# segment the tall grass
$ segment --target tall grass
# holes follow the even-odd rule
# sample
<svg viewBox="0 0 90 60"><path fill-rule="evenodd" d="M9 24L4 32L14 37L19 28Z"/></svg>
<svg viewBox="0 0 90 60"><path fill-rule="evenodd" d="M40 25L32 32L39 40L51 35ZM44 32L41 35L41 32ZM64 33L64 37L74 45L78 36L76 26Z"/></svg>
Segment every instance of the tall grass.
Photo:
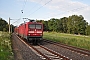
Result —
<svg viewBox="0 0 90 60"><path fill-rule="evenodd" d="M59 42L70 45L75 46L81 48L90 50L90 36L85 36L79 35L67 34L63 33L49 32L44 32L44 36L42 36L46 39L47 39Z"/></svg>
<svg viewBox="0 0 90 60"><path fill-rule="evenodd" d="M6 32L1 32L0 30L0 60L13 60L13 55L11 45L10 34Z"/></svg>

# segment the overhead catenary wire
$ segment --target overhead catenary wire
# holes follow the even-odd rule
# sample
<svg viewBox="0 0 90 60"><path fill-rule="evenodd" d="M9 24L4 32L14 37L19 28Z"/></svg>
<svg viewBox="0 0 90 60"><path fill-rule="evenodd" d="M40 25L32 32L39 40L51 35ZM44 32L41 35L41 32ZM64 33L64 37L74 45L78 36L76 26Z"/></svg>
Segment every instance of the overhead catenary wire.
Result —
<svg viewBox="0 0 90 60"><path fill-rule="evenodd" d="M26 0L23 2L23 6L21 10L21 14L19 19L16 21L12 23L15 23L19 20L21 20L22 15L24 12L25 7L27 0ZM39 4L41 1L43 0L40 0ZM37 4L33 7L34 8ZM24 19L23 20L24 22Z"/></svg>
<svg viewBox="0 0 90 60"><path fill-rule="evenodd" d="M25 0L23 3L23 5L20 11L21 12L20 17L21 20L22 15L24 12L25 7L27 0Z"/></svg>
<svg viewBox="0 0 90 60"><path fill-rule="evenodd" d="M20 19L21 19L24 12L25 7L27 0L25 0L23 3L23 5L21 11L21 15ZM24 21L24 20L23 19L23 21Z"/></svg>
<svg viewBox="0 0 90 60"><path fill-rule="evenodd" d="M36 2L38 3L34 5L30 10L30 11L29 10L26 14L35 8L41 1L42 3L42 0L38 1L40 2Z"/></svg>
<svg viewBox="0 0 90 60"><path fill-rule="evenodd" d="M39 3L43 0L41 0L31 8L30 11L34 9L32 8L35 8L36 5L37 7L38 3ZM27 18L24 22L24 20L23 18L24 23L25 21L29 20ZM28 13L28 12L27 11L27 13Z"/></svg>
<svg viewBox="0 0 90 60"><path fill-rule="evenodd" d="M23 3L23 5L21 11L23 14L23 10L24 11L27 0L25 0Z"/></svg>
<svg viewBox="0 0 90 60"><path fill-rule="evenodd" d="M81 10L83 8L89 7L87 6L83 6L85 7L80 7L69 10L65 11L66 12L62 12L52 16L53 18L53 16L57 16L61 14L63 14L74 11ZM49 17L48 17L46 18L51 18Z"/></svg>
<svg viewBox="0 0 90 60"><path fill-rule="evenodd" d="M43 7L44 6L51 2L53 0L49 0L49 1L45 3L45 4L41 6L33 12L32 13L27 16L29 16L33 14Z"/></svg>
<svg viewBox="0 0 90 60"><path fill-rule="evenodd" d="M58 16L58 15L67 13L67 12L71 12L76 10L80 10L81 8L85 8L83 7L80 7L70 10L65 11L65 12L59 13L56 15L53 16ZM40 9L45 5L49 3L51 1L53 0L51 0L49 1L43 5L41 6L33 12L30 14L28 15L30 16L36 12ZM85 7L86 7L86 6L85 5ZM33 8L34 8L34 7L33 6Z"/></svg>
<svg viewBox="0 0 90 60"><path fill-rule="evenodd" d="M76 8L69 10L61 12L57 14L50 16L52 17L53 16L57 16L61 14L64 14L68 12L76 11L86 7L90 6L90 5L85 5L87 6L84 6ZM74 2L73 4L69 4L64 7L60 7L60 9L66 8L71 6L76 4ZM51 17L49 16L49 17L43 19L47 19ZM62 10L58 10L56 11L60 11ZM53 11L54 12L57 10ZM46 13L45 15L47 15Z"/></svg>
<svg viewBox="0 0 90 60"><path fill-rule="evenodd" d="M21 19L15 19L13 20L17 20L12 23L13 24L15 23L19 20Z"/></svg>
<svg viewBox="0 0 90 60"><path fill-rule="evenodd" d="M60 7L60 9L63 9L68 7L68 8L76 4L74 3L72 4L67 4L69 5L65 4L64 3L65 6L64 7ZM57 11L62 11L58 9ZM53 11L54 12L57 10ZM69 11L69 10L68 9L68 11Z"/></svg>
<svg viewBox="0 0 90 60"><path fill-rule="evenodd" d="M49 1L40 7L30 14L29 15L29 16L33 14L40 9L45 5L52 1L53 0L51 0ZM80 8L84 8L83 7L79 7L79 8L74 9L63 12L63 14L66 12L68 12L80 9ZM75 3L71 4L74 5L74 4ZM59 15L61 14L56 14ZM68 6L70 6L69 4ZM65 7L66 7L66 6L65 5ZM56 15L55 14L55 16L56 16Z"/></svg>
<svg viewBox="0 0 90 60"><path fill-rule="evenodd" d="M22 8L20 11L21 13L20 14L20 18L19 19L15 19L13 20L17 20L12 23L13 24L21 20L23 12L24 12L25 7L27 0L24 0Z"/></svg>

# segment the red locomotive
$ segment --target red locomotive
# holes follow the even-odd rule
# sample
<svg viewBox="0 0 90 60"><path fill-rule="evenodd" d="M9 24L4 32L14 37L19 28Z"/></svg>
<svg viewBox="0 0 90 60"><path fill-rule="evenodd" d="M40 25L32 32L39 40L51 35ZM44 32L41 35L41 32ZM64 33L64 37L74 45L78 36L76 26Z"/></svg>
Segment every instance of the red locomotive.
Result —
<svg viewBox="0 0 90 60"><path fill-rule="evenodd" d="M31 22L27 22L23 24L22 24L18 27L15 28L15 33L21 37L26 39L28 42L33 42L31 43L36 44L42 40L43 34L43 24L42 23L30 21Z"/></svg>

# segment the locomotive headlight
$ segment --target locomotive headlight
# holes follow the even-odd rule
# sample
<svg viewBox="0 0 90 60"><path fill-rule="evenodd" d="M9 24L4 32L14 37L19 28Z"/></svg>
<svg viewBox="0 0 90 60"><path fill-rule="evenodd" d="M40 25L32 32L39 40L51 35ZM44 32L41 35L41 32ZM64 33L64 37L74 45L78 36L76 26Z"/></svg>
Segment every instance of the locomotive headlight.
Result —
<svg viewBox="0 0 90 60"><path fill-rule="evenodd" d="M30 35L29 33L28 35Z"/></svg>
<svg viewBox="0 0 90 60"><path fill-rule="evenodd" d="M36 29L35 30L36 32Z"/></svg>
<svg viewBox="0 0 90 60"><path fill-rule="evenodd" d="M40 35L42 35L41 33Z"/></svg>

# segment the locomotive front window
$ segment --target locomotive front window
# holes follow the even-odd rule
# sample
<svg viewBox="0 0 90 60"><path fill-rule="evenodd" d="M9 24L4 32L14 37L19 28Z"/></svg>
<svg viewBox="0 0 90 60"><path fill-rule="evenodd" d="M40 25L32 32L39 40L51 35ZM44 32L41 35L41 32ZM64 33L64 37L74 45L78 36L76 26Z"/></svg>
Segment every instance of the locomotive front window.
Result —
<svg viewBox="0 0 90 60"><path fill-rule="evenodd" d="M41 24L36 24L36 29L41 29L41 27L42 29Z"/></svg>
<svg viewBox="0 0 90 60"><path fill-rule="evenodd" d="M38 29L41 29L42 28L41 24L31 24L30 23L29 28L36 29L34 28Z"/></svg>
<svg viewBox="0 0 90 60"><path fill-rule="evenodd" d="M31 28L35 29L35 24L31 24L30 23L29 28Z"/></svg>

